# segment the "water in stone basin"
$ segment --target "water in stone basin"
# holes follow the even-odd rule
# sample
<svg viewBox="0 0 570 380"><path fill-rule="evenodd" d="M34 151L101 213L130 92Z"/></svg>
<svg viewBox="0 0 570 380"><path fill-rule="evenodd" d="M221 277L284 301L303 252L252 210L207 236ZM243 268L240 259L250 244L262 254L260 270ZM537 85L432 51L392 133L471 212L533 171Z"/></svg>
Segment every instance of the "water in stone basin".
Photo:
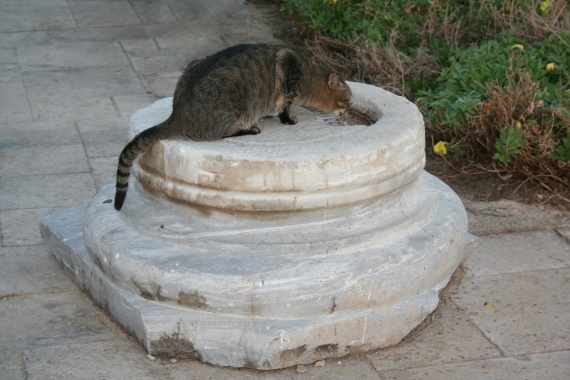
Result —
<svg viewBox="0 0 570 380"><path fill-rule="evenodd" d="M367 126L372 125L374 122L370 117L359 111L354 109L351 109L346 113L342 116L338 116L331 114L318 111L313 111L313 113L324 121L327 125L340 126L364 125Z"/></svg>

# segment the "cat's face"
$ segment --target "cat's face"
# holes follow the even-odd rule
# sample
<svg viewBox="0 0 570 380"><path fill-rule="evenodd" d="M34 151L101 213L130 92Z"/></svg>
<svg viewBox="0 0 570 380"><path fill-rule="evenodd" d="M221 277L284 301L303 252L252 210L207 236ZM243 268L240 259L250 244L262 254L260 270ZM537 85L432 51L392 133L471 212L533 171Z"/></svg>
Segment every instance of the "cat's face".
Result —
<svg viewBox="0 0 570 380"><path fill-rule="evenodd" d="M344 114L349 109L352 96L352 93L346 82L333 73L329 75L326 91L327 95L323 105L327 108L322 110L339 116Z"/></svg>

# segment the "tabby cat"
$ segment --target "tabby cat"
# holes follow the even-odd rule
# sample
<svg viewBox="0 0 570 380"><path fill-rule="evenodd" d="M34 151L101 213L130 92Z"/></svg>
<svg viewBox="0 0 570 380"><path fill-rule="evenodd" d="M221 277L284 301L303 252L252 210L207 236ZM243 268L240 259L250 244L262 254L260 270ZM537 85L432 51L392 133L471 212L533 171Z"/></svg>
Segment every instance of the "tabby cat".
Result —
<svg viewBox="0 0 570 380"><path fill-rule="evenodd" d="M289 47L260 44L245 44L228 48L198 61L190 63L178 81L173 98L173 110L167 120L140 133L126 145L119 157L114 207L119 211L125 200L131 168L135 159L156 141L166 139L214 140L244 134L257 134L262 131L257 121L266 116L278 116L282 124L296 124L298 119L290 112L294 106L309 106L322 111L339 115L348 109L352 95L350 88L337 74L328 72L313 64L297 51Z"/></svg>

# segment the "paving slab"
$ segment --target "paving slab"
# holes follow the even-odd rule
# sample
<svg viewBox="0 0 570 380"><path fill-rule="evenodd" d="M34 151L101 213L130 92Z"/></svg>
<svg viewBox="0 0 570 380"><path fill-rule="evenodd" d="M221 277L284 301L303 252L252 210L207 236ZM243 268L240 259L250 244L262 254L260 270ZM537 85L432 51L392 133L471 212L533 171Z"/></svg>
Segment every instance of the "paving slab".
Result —
<svg viewBox="0 0 570 380"><path fill-rule="evenodd" d="M178 24L174 24L167 31L161 28L155 27L154 37L160 49L173 52L179 51L188 53L188 63L195 59L199 59L216 52L225 47L223 41L218 34L214 32L219 28L214 24L208 24L192 22L186 22ZM197 28L198 24L201 27Z"/></svg>
<svg viewBox="0 0 570 380"><path fill-rule="evenodd" d="M81 343L74 343L35 348L25 351L27 380L62 379L83 379L87 380L98 379L114 380L135 379L167 379L166 370L162 365L149 361L144 352L126 337L119 335L118 339Z"/></svg>
<svg viewBox="0 0 570 380"><path fill-rule="evenodd" d="M110 123L102 123L98 121L91 121L89 122L79 122L78 125L85 123L91 125L97 124L102 128L96 128L92 127L88 131L80 132L85 148L86 153L89 158L97 157L118 156L130 139L128 129L124 128L110 128Z"/></svg>
<svg viewBox="0 0 570 380"><path fill-rule="evenodd" d="M0 33L0 47L11 47L15 48L30 45L36 45L47 44L49 40L47 31L24 31L22 32L15 31L9 32Z"/></svg>
<svg viewBox="0 0 570 380"><path fill-rule="evenodd" d="M469 232L478 236L492 234L497 234L521 231L526 231L540 229L550 229L564 227L570 227L570 212L534 205L526 205L508 200L502 200L490 202L469 201L463 200L465 206L468 213L469 223Z"/></svg>
<svg viewBox="0 0 570 380"><path fill-rule="evenodd" d="M523 380L545 379L554 380L565 380L569 378L570 372L570 351L505 358L471 361L460 363L446 364L420 368L382 372L382 380L432 379L461 380L467 379L488 380Z"/></svg>
<svg viewBox="0 0 570 380"><path fill-rule="evenodd" d="M225 45L230 46L242 43L271 43L276 44L283 43L274 38L270 32L269 34L270 29L266 25L264 26L253 23L246 22L242 22L220 25L221 29L225 31L223 40Z"/></svg>
<svg viewBox="0 0 570 380"><path fill-rule="evenodd" d="M107 340L114 338L117 333L116 327L105 322L94 305L76 289L70 291L66 290L20 295L16 297L8 297L0 298L0 320L2 320L2 327L0 334L1 347L13 346L22 348L35 346L59 344L69 344L81 341Z"/></svg>
<svg viewBox="0 0 570 380"><path fill-rule="evenodd" d="M76 289L70 280L62 276L61 268L58 263L43 245L18 247L0 248L0 297L5 297L9 295L35 293L45 291Z"/></svg>
<svg viewBox="0 0 570 380"><path fill-rule="evenodd" d="M199 50L192 49L194 44L190 44L182 49L178 48L170 49L159 48L155 39L131 39L129 40L122 40L121 44L127 54L134 69L141 74L172 72L180 72L193 60L202 57ZM172 96L173 88L169 96Z"/></svg>
<svg viewBox="0 0 570 380"><path fill-rule="evenodd" d="M62 121L24 122L0 124L0 149L14 149L36 147L75 145L81 144L81 140L74 123L66 120Z"/></svg>
<svg viewBox="0 0 570 380"><path fill-rule="evenodd" d="M243 7L240 11L229 14L219 23L219 34L226 44L230 45L242 43L253 43L257 42L282 44L283 42L277 39L274 35L273 25L283 20L283 16L277 11L275 7L266 4L258 3L254 5L250 3L246 3L246 7Z"/></svg>
<svg viewBox="0 0 570 380"><path fill-rule="evenodd" d="M217 367L189 360L178 361L175 363L168 363L166 367L168 374L170 380L184 380L188 379L188 374L192 373L192 380L208 380L212 379L221 380L248 380L269 379L273 380L306 379L322 380L339 379L362 380L381 380L380 376L367 360L363 357L355 355L339 359L332 359L323 361L324 366L316 366L313 364L302 366L291 367L283 370L261 371L246 369L236 369L224 367Z"/></svg>
<svg viewBox="0 0 570 380"><path fill-rule="evenodd" d="M108 117L102 116L98 119L88 119L75 121L74 125L76 126L77 130L81 136L82 141L85 141L85 136L92 132L103 131L111 133L116 133L122 131L129 131L129 122L131 115L123 117L108 115ZM121 150L115 152L118 156ZM117 111L118 114L121 111ZM116 109L117 107L115 103Z"/></svg>
<svg viewBox="0 0 570 380"><path fill-rule="evenodd" d="M194 21L204 21L212 18L214 14L218 14L223 11L226 6L230 5L235 9L238 9L237 5L235 1L228 1L222 0L214 3L207 0L201 0L189 2L182 0L174 0L169 2L169 6L177 19L181 22Z"/></svg>
<svg viewBox="0 0 570 380"><path fill-rule="evenodd" d="M50 70L48 75L46 71L27 69L23 71L23 83L28 90L27 95L35 118L41 120L56 120L60 119L69 120L94 119L117 117L117 112L110 96L129 95L141 95L146 94L146 89L132 70L130 66L118 66L116 67L93 67L73 68L62 70Z"/></svg>
<svg viewBox="0 0 570 380"><path fill-rule="evenodd" d="M64 121L89 120L113 117L117 115L116 110L111 97L102 97L80 98L76 97L60 98L36 97L30 102L33 102L32 107L35 121L49 121L56 122L60 120Z"/></svg>
<svg viewBox="0 0 570 380"><path fill-rule="evenodd" d="M141 74L141 78L146 88L148 88L149 92L155 96L161 98L172 96L173 92L172 88L173 89L176 85L181 74L182 74L182 70L176 72L157 73Z"/></svg>
<svg viewBox="0 0 570 380"><path fill-rule="evenodd" d="M118 154L110 157L99 157L89 158L89 165L90 165L97 190L98 191L110 183L113 183L116 179L116 174L118 162Z"/></svg>
<svg viewBox="0 0 570 380"><path fill-rule="evenodd" d="M570 242L570 228L560 228L556 230L569 244Z"/></svg>
<svg viewBox="0 0 570 380"><path fill-rule="evenodd" d="M160 0L159 1L153 0L140 0L135 2L131 2L131 5L141 21L146 24L163 23L167 23L176 22L177 20L169 6L168 1Z"/></svg>
<svg viewBox="0 0 570 380"><path fill-rule="evenodd" d="M29 70L62 70L70 68L128 66L129 63L120 45L117 41L96 41L64 42L52 41L46 45L28 45L18 47L18 55L22 66Z"/></svg>
<svg viewBox="0 0 570 380"><path fill-rule="evenodd" d="M51 146L45 146L10 148L0 150L0 177L5 178L26 175L59 174L89 172L89 167L87 164L84 146L80 144L73 145Z"/></svg>
<svg viewBox="0 0 570 380"><path fill-rule="evenodd" d="M22 349L17 347L0 347L0 373L4 378L12 380L25 380L26 378L24 360L24 354Z"/></svg>
<svg viewBox="0 0 570 380"><path fill-rule="evenodd" d="M433 316L433 320L427 326L420 326L423 330L415 332L416 336L397 345L368 354L369 358L377 371L421 367L432 365L448 363L459 363L464 361L503 356L501 352L493 343L489 341L473 323L465 312L457 307L453 302L448 301L439 306Z"/></svg>
<svg viewBox="0 0 570 380"><path fill-rule="evenodd" d="M147 93L130 66L118 66L116 67L85 67L56 70L49 70L49 75L43 70L36 70L28 68L23 68L23 80L33 107L35 101L50 99L67 99L71 98L82 99L88 99L121 95L141 95Z"/></svg>
<svg viewBox="0 0 570 380"><path fill-rule="evenodd" d="M157 100L157 97L151 94L145 94L143 95L138 95L116 96L112 97L113 102L115 105L119 113L119 117L121 118L120 125L124 127L124 128L128 128L130 117L137 111L153 103ZM121 152L117 152L118 155Z"/></svg>
<svg viewBox="0 0 570 380"><path fill-rule="evenodd" d="M0 177L0 193L3 195L0 198L0 210L38 208L61 207L76 205L88 201L95 193L95 188L92 176L88 173L71 174L41 175L16 177Z"/></svg>
<svg viewBox="0 0 570 380"><path fill-rule="evenodd" d="M451 297L458 307L464 310L475 325L508 356L563 350L570 350L570 315L567 308L570 303L570 269L547 270L478 277L464 278L456 294Z"/></svg>
<svg viewBox="0 0 570 380"><path fill-rule="evenodd" d="M0 32L28 31L37 30L44 30L64 28L73 28L77 26L70 9L66 0L43 0L40 2L33 0L2 0L0 3Z"/></svg>
<svg viewBox="0 0 570 380"><path fill-rule="evenodd" d="M100 27L77 28L69 29L50 30L50 41L67 42L78 42L107 41L112 42L127 39L148 38L151 36L150 31L168 29L172 24L158 24L144 25L139 25L116 26Z"/></svg>
<svg viewBox="0 0 570 380"><path fill-rule="evenodd" d="M10 96L4 96L0 97L0 123L10 123L27 122L32 121L32 116L19 67L17 64L2 64L0 67L0 93L5 94L10 94Z"/></svg>
<svg viewBox="0 0 570 380"><path fill-rule="evenodd" d="M4 46L0 45L0 64L17 64L18 62L17 49L15 46Z"/></svg>
<svg viewBox="0 0 570 380"><path fill-rule="evenodd" d="M41 220L44 216L57 210L57 208L33 208L29 209L21 209L5 210L0 213L0 235L3 247L11 247L37 245L43 245L43 241L40 234L38 226Z"/></svg>
<svg viewBox="0 0 570 380"><path fill-rule="evenodd" d="M464 265L467 276L479 277L491 275L542 270L547 269L570 268L570 244L554 230L532 231L479 237L478 245L474 252L468 259Z"/></svg>
<svg viewBox="0 0 570 380"><path fill-rule="evenodd" d="M141 21L127 0L116 0L112 1L100 0L67 0L79 27L103 27L123 25L132 25L141 24Z"/></svg>

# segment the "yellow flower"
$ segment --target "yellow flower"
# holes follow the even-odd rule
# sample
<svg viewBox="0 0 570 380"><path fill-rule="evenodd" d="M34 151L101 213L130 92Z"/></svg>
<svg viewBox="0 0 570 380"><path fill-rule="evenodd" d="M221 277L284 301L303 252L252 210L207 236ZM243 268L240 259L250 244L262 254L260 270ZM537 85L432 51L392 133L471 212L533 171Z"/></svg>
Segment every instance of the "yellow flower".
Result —
<svg viewBox="0 0 570 380"><path fill-rule="evenodd" d="M519 121L517 121L515 125L516 128L519 129L522 127L522 123Z"/></svg>
<svg viewBox="0 0 570 380"><path fill-rule="evenodd" d="M556 67L557 66L553 63L548 63L546 66L546 71L549 72L553 71Z"/></svg>
<svg viewBox="0 0 570 380"><path fill-rule="evenodd" d="M331 0L331 1L334 7L335 4L336 6L337 1L338 0Z"/></svg>
<svg viewBox="0 0 570 380"><path fill-rule="evenodd" d="M511 46L513 47L511 48L515 48L521 50L521 51L524 50L524 46L521 44L515 44Z"/></svg>
<svg viewBox="0 0 570 380"><path fill-rule="evenodd" d="M438 143L433 146L434 153L438 154L439 155L446 155L447 153L447 143L443 141L439 141Z"/></svg>
<svg viewBox="0 0 570 380"><path fill-rule="evenodd" d="M544 0L546 1L542 1L540 5L540 9L544 14L552 5L552 0Z"/></svg>

